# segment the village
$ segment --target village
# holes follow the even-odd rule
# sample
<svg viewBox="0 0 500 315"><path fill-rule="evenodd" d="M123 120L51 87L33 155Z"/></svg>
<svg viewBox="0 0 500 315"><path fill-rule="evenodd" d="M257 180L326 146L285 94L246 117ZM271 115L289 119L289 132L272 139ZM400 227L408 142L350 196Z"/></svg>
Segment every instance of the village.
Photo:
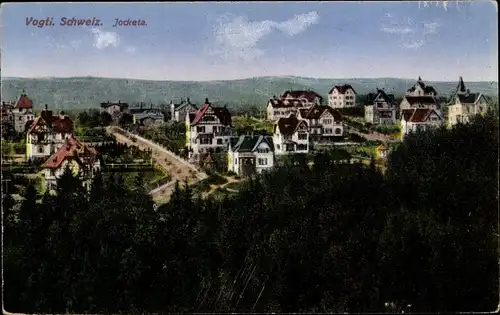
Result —
<svg viewBox="0 0 500 315"><path fill-rule="evenodd" d="M149 193L158 204L167 202L176 182L193 186L204 197L213 193L235 194L245 178L265 172L288 161L290 155L303 155L308 165L312 164L314 153L329 152L335 156L339 163L373 163L383 171L391 151L410 133L468 122L474 115L487 113L489 102L485 95L468 91L461 76L455 92L449 97L438 97L438 92L419 78L398 104L395 97L381 89L367 95L365 104L358 104L356 92L351 85L336 85L330 89L327 102L316 91L286 91L278 97L272 96L265 108L266 117L233 116L227 108L211 104L208 97L200 107L191 103L189 98L182 99L180 103L157 106L142 104L132 106L123 101L101 103L99 117L102 123L98 126L79 126L83 113L75 121L63 112L55 114L48 105L34 104L25 91L13 102L2 101L1 114L2 136L2 181L5 188L15 195L22 195L22 184L36 180L41 193L48 191L53 193L58 179L68 167L81 176L84 187L89 190L96 174L102 172L115 172L144 176ZM167 133L171 134L170 138L164 138Z"/></svg>

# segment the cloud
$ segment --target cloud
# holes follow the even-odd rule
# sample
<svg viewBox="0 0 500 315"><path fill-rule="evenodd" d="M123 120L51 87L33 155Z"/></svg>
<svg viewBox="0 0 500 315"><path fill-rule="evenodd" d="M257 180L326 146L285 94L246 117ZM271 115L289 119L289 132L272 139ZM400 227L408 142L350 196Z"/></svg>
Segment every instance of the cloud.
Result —
<svg viewBox="0 0 500 315"><path fill-rule="evenodd" d="M125 52L127 53L134 54L136 51L136 47L132 46L128 46L125 48Z"/></svg>
<svg viewBox="0 0 500 315"><path fill-rule="evenodd" d="M431 36L434 36L438 34L438 30L441 25L438 21L415 23L411 18L407 18L404 22L399 22L388 15L385 15L386 20L380 29L383 32L399 38L399 42L402 48L407 49L418 49L426 45Z"/></svg>
<svg viewBox="0 0 500 315"><path fill-rule="evenodd" d="M91 31L94 37L94 42L93 46L99 49L103 49L109 47L118 47L120 44L120 38L118 34L114 32L111 32L103 31L97 28L93 28Z"/></svg>
<svg viewBox="0 0 500 315"><path fill-rule="evenodd" d="M216 47L211 50L211 54L219 55L226 59L240 59L246 61L252 60L264 54L264 51L258 47L259 42L275 30L278 30L291 37L299 34L305 31L311 25L318 23L319 17L318 12L312 11L312 12L296 15L292 18L283 22L279 22L270 20L254 21L249 21L246 17L240 16L224 16L220 18L214 29L214 34Z"/></svg>
<svg viewBox="0 0 500 315"><path fill-rule="evenodd" d="M63 43L59 42L54 38L46 35L44 43L51 48L59 51L64 50L74 49L78 48L81 44L83 40L72 40L67 43Z"/></svg>
<svg viewBox="0 0 500 315"><path fill-rule="evenodd" d="M317 12L313 11L308 13L296 15L292 18L284 22L277 24L277 28L286 34L292 36L297 35L303 32L310 26L314 24L317 24L319 20L319 16Z"/></svg>

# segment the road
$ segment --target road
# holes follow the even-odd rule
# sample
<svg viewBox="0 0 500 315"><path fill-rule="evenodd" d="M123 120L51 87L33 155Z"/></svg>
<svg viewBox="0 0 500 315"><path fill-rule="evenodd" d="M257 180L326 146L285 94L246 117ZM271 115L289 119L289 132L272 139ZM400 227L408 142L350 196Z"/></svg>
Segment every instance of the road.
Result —
<svg viewBox="0 0 500 315"><path fill-rule="evenodd" d="M171 175L173 181L151 191L150 193L155 201L167 202L175 186L175 181L182 183L187 179L188 184L193 184L208 176L205 173L197 170L194 166L185 161L180 161L180 158L175 158L173 153L163 148L162 147L134 134L133 136L136 137L137 141L132 141L129 137L117 132L117 127L107 127L105 131L115 137L117 142L126 144L130 146L135 146L142 150L152 150L153 160L169 174Z"/></svg>

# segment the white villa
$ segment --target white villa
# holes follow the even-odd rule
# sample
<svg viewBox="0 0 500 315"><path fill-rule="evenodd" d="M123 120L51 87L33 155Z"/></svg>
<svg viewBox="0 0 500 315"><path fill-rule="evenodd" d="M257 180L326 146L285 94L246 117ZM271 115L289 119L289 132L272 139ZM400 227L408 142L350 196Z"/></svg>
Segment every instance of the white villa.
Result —
<svg viewBox="0 0 500 315"><path fill-rule="evenodd" d="M282 118L278 120L274 130L273 140L275 147L275 154L278 155L301 153L309 153L309 134L307 122L299 119L293 115L287 118Z"/></svg>
<svg viewBox="0 0 500 315"><path fill-rule="evenodd" d="M204 105L200 109L193 113L186 114L186 146L189 151L189 158L198 158L201 153L207 153L219 150L225 151L228 147L229 139L232 135L232 126L231 115L226 107L213 107L206 98Z"/></svg>
<svg viewBox="0 0 500 315"><path fill-rule="evenodd" d="M443 125L443 119L437 110L430 108L415 108L411 109L403 109L401 117L401 138L403 141L407 134L413 132L424 131L431 128L438 128Z"/></svg>
<svg viewBox="0 0 500 315"><path fill-rule="evenodd" d="M80 174L85 189L90 189L92 181L97 171L101 168L101 164L98 153L93 147L89 147L72 136L69 136L53 155L52 154L43 165L43 172L45 177L46 189L51 190L55 188L57 183L57 179L62 175L67 167L71 169L75 175Z"/></svg>
<svg viewBox="0 0 500 315"><path fill-rule="evenodd" d="M57 116L53 115L51 110L48 110L47 105L45 105L45 109L41 111L41 116L37 117L33 122L27 133L26 159L29 160L36 158L46 158L53 154L64 142L66 138L72 136L73 132L73 123L71 119L63 114Z"/></svg>
<svg viewBox="0 0 500 315"><path fill-rule="evenodd" d="M170 112L171 120L178 122L182 122L186 120L186 116L191 113L195 112L199 109L195 105L191 103L189 97L185 100L182 99L180 104L175 104L171 101L170 108Z"/></svg>
<svg viewBox="0 0 500 315"><path fill-rule="evenodd" d="M306 90L294 90L290 91L285 91L280 97L280 99L288 103L291 102L298 101L305 107L309 107L315 105L321 105L323 101L323 97L317 93L313 91L309 90L305 91Z"/></svg>
<svg viewBox="0 0 500 315"><path fill-rule="evenodd" d="M344 132L342 117L340 113L336 110L328 106L317 106L317 105L307 109L300 109L298 112L298 119L306 121L307 125L308 125L310 137L318 138L337 137L343 136Z"/></svg>
<svg viewBox="0 0 500 315"><path fill-rule="evenodd" d="M485 96L480 93L470 93L468 89L466 89L462 77L460 77L458 86L454 97L451 102L448 106L448 128L458 123L468 123L473 116L477 115L482 115L486 113L488 109L489 104Z"/></svg>
<svg viewBox="0 0 500 315"><path fill-rule="evenodd" d="M406 95L409 96L431 96L436 97L437 93L433 86L427 86L420 77L419 77L415 85L409 89L407 91Z"/></svg>
<svg viewBox="0 0 500 315"><path fill-rule="evenodd" d="M273 138L269 136L259 136L241 135L243 136L230 138L228 152L228 170L236 173L241 176L247 176L255 173L259 174L274 167L275 158Z"/></svg>
<svg viewBox="0 0 500 315"><path fill-rule="evenodd" d="M356 104L356 93L352 86L345 84L346 85L335 86L329 91L328 96L328 105L333 108L337 108L354 107Z"/></svg>

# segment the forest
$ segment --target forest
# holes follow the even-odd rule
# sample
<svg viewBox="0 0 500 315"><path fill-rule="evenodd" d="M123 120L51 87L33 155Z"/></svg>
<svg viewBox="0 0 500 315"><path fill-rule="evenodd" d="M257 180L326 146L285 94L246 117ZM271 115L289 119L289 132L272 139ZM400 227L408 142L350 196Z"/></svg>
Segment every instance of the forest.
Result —
<svg viewBox="0 0 500 315"><path fill-rule="evenodd" d="M169 203L156 207L146 191L139 175L134 188L126 188L120 176L104 174L97 177L91 192L83 191L78 177L66 172L58 181L57 195L38 196L34 187L28 186L22 203L18 205L8 196L3 200L4 240L4 302L6 311L27 313L218 312L398 312L410 308L412 312L489 311L496 309L498 299L498 115L477 118L470 124L412 134L390 154L387 171L383 175L374 165L340 164L328 152L316 154L312 168L299 156L280 168L247 180L237 194L219 200L194 198L190 188L178 183Z"/></svg>

